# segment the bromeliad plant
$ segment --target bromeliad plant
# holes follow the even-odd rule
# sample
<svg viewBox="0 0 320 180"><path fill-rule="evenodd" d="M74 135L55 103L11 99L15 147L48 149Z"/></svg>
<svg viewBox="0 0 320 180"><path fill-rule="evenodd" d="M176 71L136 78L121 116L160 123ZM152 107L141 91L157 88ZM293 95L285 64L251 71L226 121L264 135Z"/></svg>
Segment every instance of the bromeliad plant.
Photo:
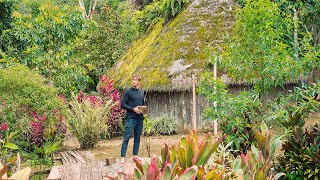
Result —
<svg viewBox="0 0 320 180"><path fill-rule="evenodd" d="M317 124L310 128L305 129L301 127L296 127L292 135L286 138L285 142L282 146L282 150L284 151L284 155L278 158L280 166L276 168L278 172L283 172L286 174L284 179L302 179L300 178L317 179L320 175L320 130Z"/></svg>
<svg viewBox="0 0 320 180"><path fill-rule="evenodd" d="M263 122L261 125L260 130L256 129L254 131L255 136L257 143L257 148L252 144L251 149L247 154L240 154L242 155L236 159L233 169L237 171L236 174L240 179L265 180L275 180L282 176L284 173L279 173L274 176L271 170L272 165L275 158L275 148L281 144L280 138L271 139L271 134L266 124Z"/></svg>
<svg viewBox="0 0 320 180"><path fill-rule="evenodd" d="M175 179L179 178L181 179L185 178L190 179L200 179L204 178L206 179L222 177L225 171L220 171L216 167L212 167L207 164L209 159L213 153L217 150L218 145L223 141L220 139L213 141L212 136L209 134L203 139L201 143L199 142L197 134L195 132L191 132L191 134L187 137L183 137L180 141L178 147L174 146L169 147L165 144L161 151L161 157L154 156L150 164L145 161L141 162L134 160L136 164L135 173L135 179Z"/></svg>

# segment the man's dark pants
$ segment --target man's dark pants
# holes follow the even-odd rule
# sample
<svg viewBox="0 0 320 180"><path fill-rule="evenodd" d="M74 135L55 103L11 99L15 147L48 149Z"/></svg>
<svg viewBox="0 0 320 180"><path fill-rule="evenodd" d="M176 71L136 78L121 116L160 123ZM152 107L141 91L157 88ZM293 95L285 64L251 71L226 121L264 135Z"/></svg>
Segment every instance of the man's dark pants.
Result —
<svg viewBox="0 0 320 180"><path fill-rule="evenodd" d="M142 133L143 129L143 119L127 119L126 122L125 130L125 134L123 140L121 150L121 157L125 157L129 140L132 134L133 132L134 134L134 140L133 151L133 155L138 155L139 148L140 142L140 137Z"/></svg>

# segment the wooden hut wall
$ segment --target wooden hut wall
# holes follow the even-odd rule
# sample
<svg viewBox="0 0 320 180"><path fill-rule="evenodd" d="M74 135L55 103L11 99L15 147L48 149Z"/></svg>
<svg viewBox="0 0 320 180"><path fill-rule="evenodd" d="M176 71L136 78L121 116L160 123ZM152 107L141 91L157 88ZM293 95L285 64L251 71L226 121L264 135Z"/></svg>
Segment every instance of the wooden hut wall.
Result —
<svg viewBox="0 0 320 180"><path fill-rule="evenodd" d="M166 114L173 117L176 117L180 124L186 126L191 125L192 119L192 92L186 91L180 92L147 92L146 103L149 107L149 114L150 118L158 117ZM197 96L196 100L197 106L197 120L200 124L202 119L202 114L206 106L206 102L205 97Z"/></svg>
<svg viewBox="0 0 320 180"><path fill-rule="evenodd" d="M152 118L158 117L166 114L173 117L176 117L178 121L184 128L189 128L186 126L192 126L192 91L168 92L159 92L153 91L155 92L147 92L146 97L146 103L149 107L149 117ZM203 112L204 112L207 106L207 102L205 98L201 96L197 95L196 101L197 113L197 124L198 128L207 127L212 124L212 121L206 121L203 116ZM267 99L274 99L278 93L283 93L288 94L288 90L292 90L295 84L290 84L285 86L285 88L277 88L272 91L271 94L267 95ZM229 93L236 93L240 92L244 90L248 90L251 88L248 86L229 86Z"/></svg>

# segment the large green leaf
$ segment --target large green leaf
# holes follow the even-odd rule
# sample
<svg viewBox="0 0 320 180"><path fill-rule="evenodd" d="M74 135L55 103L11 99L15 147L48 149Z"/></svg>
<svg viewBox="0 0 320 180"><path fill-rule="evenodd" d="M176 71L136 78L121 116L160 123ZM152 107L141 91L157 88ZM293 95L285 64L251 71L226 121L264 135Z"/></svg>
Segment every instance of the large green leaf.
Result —
<svg viewBox="0 0 320 180"><path fill-rule="evenodd" d="M170 178L172 170L171 164L167 164L165 168L164 169L161 179L162 180L170 180Z"/></svg>
<svg viewBox="0 0 320 180"><path fill-rule="evenodd" d="M10 178L10 179L21 180L29 180L30 172L31 174L31 168L29 167L27 167L13 174Z"/></svg>
<svg viewBox="0 0 320 180"><path fill-rule="evenodd" d="M194 165L194 166L191 167L186 169L181 175L179 178L179 180L194 180L196 177L198 171L198 167Z"/></svg>
<svg viewBox="0 0 320 180"><path fill-rule="evenodd" d="M4 148L14 149L16 149L14 150L19 149L18 146L12 143L5 143L4 147L3 145Z"/></svg>

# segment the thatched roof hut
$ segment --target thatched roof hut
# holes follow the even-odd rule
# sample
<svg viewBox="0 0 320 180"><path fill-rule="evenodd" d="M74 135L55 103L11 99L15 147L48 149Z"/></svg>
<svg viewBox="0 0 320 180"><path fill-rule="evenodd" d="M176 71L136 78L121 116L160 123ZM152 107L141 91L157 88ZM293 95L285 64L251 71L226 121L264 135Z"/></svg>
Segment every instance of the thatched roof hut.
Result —
<svg viewBox="0 0 320 180"><path fill-rule="evenodd" d="M223 42L223 37L231 30L235 17L236 4L231 0L195 0L188 7L169 23L165 24L160 20L147 35L135 41L130 48L122 57L119 62L109 74L115 81L117 87L125 89L131 86L131 75L137 73L141 75L143 80L141 83L143 88L148 91L162 91L162 92L191 90L191 74L201 72L206 68L208 60L208 53L205 49L209 46L214 46L219 43Z"/></svg>
<svg viewBox="0 0 320 180"><path fill-rule="evenodd" d="M115 82L116 87L122 89L128 89L131 85L131 75L137 73L142 76L141 86L147 93L147 102L150 107L150 116L153 117L165 114L178 117L180 121L189 124L192 118L192 113L191 77L193 73L199 73L206 69L208 64L208 53L205 49L209 46L215 46L220 43L223 43L223 37L230 31L235 20L235 10L239 7L231 0L194 0L189 6L170 22L166 24L162 21L158 22L147 35L135 41L126 53L122 57L119 62L108 74ZM206 101L200 97L197 100L197 113L199 121L206 105Z"/></svg>

